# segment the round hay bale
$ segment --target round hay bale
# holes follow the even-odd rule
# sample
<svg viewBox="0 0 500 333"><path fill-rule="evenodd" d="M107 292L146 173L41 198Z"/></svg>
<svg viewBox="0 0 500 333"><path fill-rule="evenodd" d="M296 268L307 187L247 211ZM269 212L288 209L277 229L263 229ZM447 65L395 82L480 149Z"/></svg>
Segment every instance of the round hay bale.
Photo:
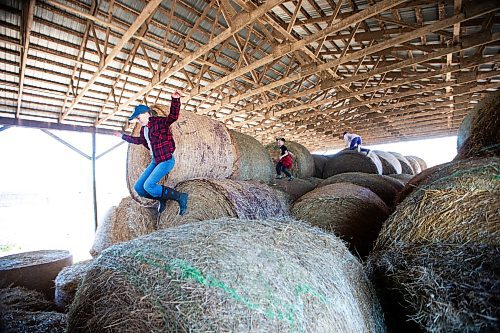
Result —
<svg viewBox="0 0 500 333"><path fill-rule="evenodd" d="M293 156L293 166L291 172L292 175L297 178L305 178L312 177L315 172L315 167L314 160L311 154L307 148L300 144L296 142L290 141L286 141L285 145L289 151ZM275 166L278 161L280 154L279 148L276 143L272 143L265 146L268 151L273 161Z"/></svg>
<svg viewBox="0 0 500 333"><path fill-rule="evenodd" d="M422 171L428 169L427 164L424 159L421 158L416 156L408 156L406 157L410 157L415 160L416 160L420 167L421 172Z"/></svg>
<svg viewBox="0 0 500 333"><path fill-rule="evenodd" d="M500 244L500 179L497 174L500 167L500 158L496 157L490 158L474 159L450 163L440 168L418 183L418 187L397 206L396 210L386 222L377 241L377 247L381 248L390 244L401 242L406 243L424 240L451 242L460 244L472 242L477 243Z"/></svg>
<svg viewBox="0 0 500 333"><path fill-rule="evenodd" d="M333 235L291 219L252 221L226 218L189 224L162 230L129 242L114 246L103 253L92 266L78 291L69 313L69 332L98 331L103 327L111 327L118 332L304 332L384 332L383 316L361 264L347 250L343 243Z"/></svg>
<svg viewBox="0 0 500 333"><path fill-rule="evenodd" d="M8 310L37 311L50 311L55 310L54 303L46 299L44 294L35 290L31 290L21 287L15 287L11 288L4 288L0 289L0 313Z"/></svg>
<svg viewBox="0 0 500 333"><path fill-rule="evenodd" d="M382 164L379 158L374 154L370 154L370 157L363 153L359 153L355 151L343 150L329 158L323 170L323 178L328 178L337 174L349 172L361 172L375 174L382 174Z"/></svg>
<svg viewBox="0 0 500 333"><path fill-rule="evenodd" d="M403 185L409 182L413 177L413 175L402 173L404 174L391 174L387 176L390 177L399 181L403 183Z"/></svg>
<svg viewBox="0 0 500 333"><path fill-rule="evenodd" d="M498 332L500 300L500 275L498 269L500 265L500 247L482 244L452 244L426 241L422 243L398 244L379 252L371 253L366 269L375 285L384 310L387 326L395 332Z"/></svg>
<svg viewBox="0 0 500 333"><path fill-rule="evenodd" d="M0 332L7 333L36 333L40 332L61 333L65 333L67 326L67 318L66 314L55 312L34 312L18 310L10 310L0 313Z"/></svg>
<svg viewBox="0 0 500 333"><path fill-rule="evenodd" d="M405 183L398 179L391 177L388 175L381 175L381 179L382 178L391 184L398 192L402 190L404 188L405 184Z"/></svg>
<svg viewBox="0 0 500 333"><path fill-rule="evenodd" d="M457 152L461 149L466 140L470 135L472 124L473 118L475 117L476 113L475 109L471 110L471 112L470 110L464 118L459 128L457 135Z"/></svg>
<svg viewBox="0 0 500 333"><path fill-rule="evenodd" d="M321 178L323 178L323 170L328 159L326 156L322 155L320 155L312 154L312 155L314 162L315 169L314 173L314 177Z"/></svg>
<svg viewBox="0 0 500 333"><path fill-rule="evenodd" d="M55 293L55 302L56 306L63 311L67 310L69 306L72 302L76 293L78 286L82 280L93 260L86 260L64 268L61 271L57 276L55 280L55 284L56 288Z"/></svg>
<svg viewBox="0 0 500 333"><path fill-rule="evenodd" d="M377 150L371 152L373 153L371 154L375 153L379 158L382 164L382 174L386 175L393 174L400 174L402 173L402 169L401 164L397 158L395 156L388 152Z"/></svg>
<svg viewBox="0 0 500 333"><path fill-rule="evenodd" d="M400 162L402 170L402 174L414 175L415 173L409 160L401 154L396 152L389 152Z"/></svg>
<svg viewBox="0 0 500 333"><path fill-rule="evenodd" d="M288 195L290 204L296 200L305 194L313 190L317 186L310 181L303 179L298 178L294 178L291 182L286 179L275 179L273 185L279 190L285 193Z"/></svg>
<svg viewBox="0 0 500 333"><path fill-rule="evenodd" d="M309 177L304 179L308 181L311 183L316 187L323 182L323 179L315 177Z"/></svg>
<svg viewBox="0 0 500 333"><path fill-rule="evenodd" d="M248 135L231 130L229 130L236 157L234 162L233 171L230 178L234 180L258 180L268 182L274 177L274 169L271 158L267 150L259 141Z"/></svg>
<svg viewBox="0 0 500 333"><path fill-rule="evenodd" d="M188 210L185 215L178 215L178 204L175 202L168 202L166 210L160 215L160 228L165 228L193 222L201 221L225 217L234 217L242 219L263 219L273 217L280 217L289 216L288 197L268 185L253 181L244 181L208 179L196 179L180 183L176 188L179 191L184 192L189 194Z"/></svg>
<svg viewBox="0 0 500 333"><path fill-rule="evenodd" d="M496 91L491 93L475 107L470 116L470 126L461 126L458 134L457 143L458 149L456 159L458 160L473 157L496 156L500 156L500 91ZM463 144L458 144L463 139Z"/></svg>
<svg viewBox="0 0 500 333"><path fill-rule="evenodd" d="M389 216L389 210L385 203L374 193L368 189L357 185L346 183L337 183L320 187L304 195L295 202L292 207L292 214L297 218L308 222L314 225L333 232L348 243L351 251L365 257L371 249L383 222Z"/></svg>
<svg viewBox="0 0 500 333"><path fill-rule="evenodd" d="M179 119L171 125L171 129L176 144L175 157L175 167L160 183L173 188L181 181L196 178L228 178L232 173L235 160L235 153L231 141L231 137L225 125L208 117L196 114L192 112L185 111L180 114ZM151 162L150 152L142 145L129 144L127 158L127 185L133 199L146 206L152 206L155 201L140 197L133 188L135 183L144 170ZM162 105L153 105L152 109L163 115L168 114L169 107ZM132 135L139 135L141 125L137 124Z"/></svg>
<svg viewBox="0 0 500 333"><path fill-rule="evenodd" d="M42 251L23 252L2 257L0 263L0 287L3 288L13 286L19 286L42 292L48 300L53 300L54 296L54 280L61 269L72 264L73 260L71 253L65 250L40 250Z"/></svg>
<svg viewBox="0 0 500 333"><path fill-rule="evenodd" d="M102 224L98 225L93 245L90 254L95 257L99 255L103 250L116 243L127 241L132 239L149 233L155 230L156 220L156 210L139 205L132 197L127 197L122 199L120 203L115 209L111 209Z"/></svg>
<svg viewBox="0 0 500 333"><path fill-rule="evenodd" d="M422 171L420 165L420 163L415 159L411 156L405 156L405 158L409 161L413 171L415 175L420 173Z"/></svg>
<svg viewBox="0 0 500 333"><path fill-rule="evenodd" d="M349 183L361 186L370 190L383 200L388 207L393 207L398 191L398 189L390 182L381 175L369 174L358 172L351 172L349 173L342 173L325 179L319 186L324 186L337 183Z"/></svg>

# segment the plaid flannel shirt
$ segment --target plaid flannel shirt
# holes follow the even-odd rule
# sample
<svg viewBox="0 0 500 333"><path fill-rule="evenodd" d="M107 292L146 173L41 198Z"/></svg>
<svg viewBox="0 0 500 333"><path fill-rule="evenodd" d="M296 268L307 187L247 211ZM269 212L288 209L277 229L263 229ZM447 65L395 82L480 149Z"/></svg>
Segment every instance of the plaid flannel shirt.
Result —
<svg viewBox="0 0 500 333"><path fill-rule="evenodd" d="M168 117L150 117L148 125L153 158L157 164L169 160L172 156L172 154L175 150L175 144L170 127L170 125L178 119L181 105L180 98L172 98L170 110ZM144 136L144 127L142 127L140 131L140 136L136 137L124 134L122 136L123 139L128 142L134 144L142 144L149 150L148 144Z"/></svg>

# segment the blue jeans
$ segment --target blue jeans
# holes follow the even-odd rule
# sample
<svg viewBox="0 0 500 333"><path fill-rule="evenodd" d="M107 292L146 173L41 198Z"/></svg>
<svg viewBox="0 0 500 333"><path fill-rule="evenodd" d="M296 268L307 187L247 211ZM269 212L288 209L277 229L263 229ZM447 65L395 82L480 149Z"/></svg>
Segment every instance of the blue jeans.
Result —
<svg viewBox="0 0 500 333"><path fill-rule="evenodd" d="M163 191L162 186L158 184L161 179L172 170L175 164L175 160L173 154L171 158L172 159L156 164L155 160L153 159L148 167L144 171L141 175L136 182L134 186L135 191L142 197L146 197L148 194L155 198L161 197Z"/></svg>
<svg viewBox="0 0 500 333"><path fill-rule="evenodd" d="M349 150L356 150L358 146L361 146L362 142L362 141L361 137L355 137L357 138L353 138L350 144ZM364 148L360 148L360 151L368 152L369 150Z"/></svg>
<svg viewBox="0 0 500 333"><path fill-rule="evenodd" d="M276 165L276 171L278 176L279 176L281 175L281 171L283 171L287 177L291 177L291 175L287 168L283 166L281 162L278 162Z"/></svg>

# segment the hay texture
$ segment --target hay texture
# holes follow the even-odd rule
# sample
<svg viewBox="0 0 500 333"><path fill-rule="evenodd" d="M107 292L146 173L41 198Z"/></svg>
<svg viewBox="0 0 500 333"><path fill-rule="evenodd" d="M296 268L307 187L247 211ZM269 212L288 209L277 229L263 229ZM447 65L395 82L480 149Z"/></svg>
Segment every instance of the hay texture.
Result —
<svg viewBox="0 0 500 333"><path fill-rule="evenodd" d="M275 179L272 185L276 187L279 190L286 194L289 198L289 202L292 203L305 194L311 191L316 188L316 185L310 181L305 179L295 178L291 181L285 178L286 179Z"/></svg>
<svg viewBox="0 0 500 333"><path fill-rule="evenodd" d="M162 180L161 184L174 188L180 181L201 177L206 178L227 178L232 174L235 161L235 154L230 135L228 130L223 124L208 117L199 115L192 112L183 111L177 121L172 124L171 129L176 145L176 149L174 153L175 165L172 171ZM133 188L136 181L151 161L150 152L142 145L129 144L127 162L127 184L132 198L146 206L154 205L154 201L140 197ZM161 105L153 105L152 109L161 116L169 114L169 106ZM140 131L140 125L137 125L133 132L133 136L138 136Z"/></svg>
<svg viewBox="0 0 500 333"><path fill-rule="evenodd" d="M430 175L413 186L418 186L397 207L395 211L384 225L376 244L380 248L399 242L407 243L424 240L450 242L462 244L472 242L498 245L500 241L500 158L496 157L474 159L450 163L434 170Z"/></svg>
<svg viewBox="0 0 500 333"><path fill-rule="evenodd" d="M390 153L384 151L376 150L371 152L375 154L379 157L382 165L382 174L386 175L391 174L400 174L402 173L402 169L401 164L397 158L393 155Z"/></svg>
<svg viewBox="0 0 500 333"><path fill-rule="evenodd" d="M50 311L55 310L54 303L46 299L44 294L38 291L28 289L21 287L15 287L11 288L4 288L0 289L0 313L8 310L33 311L31 312L40 311Z"/></svg>
<svg viewBox="0 0 500 333"><path fill-rule="evenodd" d="M420 164L416 159L411 156L405 156L405 158L409 161L412 168L413 172L415 175L420 173L422 170Z"/></svg>
<svg viewBox="0 0 500 333"><path fill-rule="evenodd" d="M320 187L304 195L295 202L292 207L292 214L297 218L334 233L344 240L349 243L349 247L352 252L358 254L362 257L365 257L371 249L383 222L389 216L389 210L386 204L374 193L368 189L360 186L348 183L336 183Z"/></svg>
<svg viewBox="0 0 500 333"><path fill-rule="evenodd" d="M297 178L306 178L314 176L315 172L315 167L314 160L311 154L307 148L300 144L296 142L290 141L286 141L285 145L292 154L293 163L292 170L290 170L292 175ZM280 152L279 148L276 143L272 143L265 146L272 158L274 165L278 162Z"/></svg>
<svg viewBox="0 0 500 333"><path fill-rule="evenodd" d="M500 291L500 247L482 244L452 244L437 242L423 242L425 243L399 244L383 251L371 254L367 266L370 277L375 283L385 314L388 326L395 332L497 332L499 327Z"/></svg>
<svg viewBox="0 0 500 333"><path fill-rule="evenodd" d="M183 182L178 185L176 189L182 192L188 193L189 197L187 214L180 216L178 213L178 204L172 201L167 203L167 209L161 214L160 221L160 228L165 228L188 223L225 217L234 217L242 219L263 219L273 217L282 217L290 215L288 201L288 197L276 189L267 185L254 181L238 181L226 179L222 180L212 179L197 179Z"/></svg>
<svg viewBox="0 0 500 333"><path fill-rule="evenodd" d="M321 184L324 180L320 178L314 177L309 177L304 180L306 180L313 184L316 187Z"/></svg>
<svg viewBox="0 0 500 333"><path fill-rule="evenodd" d="M72 302L74 298L78 286L82 280L93 260L87 260L75 264L71 266L65 267L58 275L55 280L55 284L56 288L55 293L55 303L59 309L66 310Z"/></svg>
<svg viewBox="0 0 500 333"><path fill-rule="evenodd" d="M383 318L376 299L359 262L347 250L342 242L333 235L293 220L272 220L252 221L232 219L219 219L190 224L163 230L108 249L98 258L85 278L69 313L69 332L90 332L106 329L110 332L334 332L384 332Z"/></svg>
<svg viewBox="0 0 500 333"><path fill-rule="evenodd" d="M55 312L34 312L15 310L10 310L2 313L0 316L0 332L5 333L39 333L43 332L58 333L62 333L66 332L67 324L67 318L66 314Z"/></svg>
<svg viewBox="0 0 500 333"><path fill-rule="evenodd" d="M337 174L349 172L361 172L375 174L382 174L382 164L380 160L375 154L371 154L369 158L365 153L359 153L355 151L343 150L329 158L323 170L323 178L328 178Z"/></svg>
<svg viewBox="0 0 500 333"><path fill-rule="evenodd" d="M321 178L323 178L323 171L326 163L328 159L328 157L321 155L312 154L312 155L314 162L315 169L314 173L314 177Z"/></svg>
<svg viewBox="0 0 500 333"><path fill-rule="evenodd" d="M457 140L458 149L456 159L458 160L473 157L500 156L500 91L491 93L475 107L470 116L470 119L464 121L471 121L470 126L465 125L460 127Z"/></svg>
<svg viewBox="0 0 500 333"><path fill-rule="evenodd" d="M270 156L267 150L259 141L248 135L231 130L229 131L235 152L233 171L230 178L234 180L256 180L268 182L274 177L274 167Z"/></svg>
<svg viewBox="0 0 500 333"><path fill-rule="evenodd" d="M127 241L136 237L147 234L155 230L156 220L156 211L151 208L143 207L130 197L125 197L115 209L111 209L105 219L98 227L90 254L94 257L99 255L103 250L112 245L121 242Z"/></svg>
<svg viewBox="0 0 500 333"><path fill-rule="evenodd" d="M401 165L402 169L402 174L414 175L415 173L409 160L401 154L396 152L390 152L393 156L397 158Z"/></svg>
<svg viewBox="0 0 500 333"><path fill-rule="evenodd" d="M424 159L421 158L417 156L409 155L411 156L406 156L408 159L408 157L414 159L419 164L421 172L427 169L428 168L427 164Z"/></svg>
<svg viewBox="0 0 500 333"><path fill-rule="evenodd" d="M344 173L336 175L324 180L320 185L321 186L338 183L348 183L361 186L370 190L383 200L388 207L392 207L394 205L398 190L393 184L381 175L369 174L358 172L351 172L349 173Z"/></svg>
<svg viewBox="0 0 500 333"><path fill-rule="evenodd" d="M390 174L388 176L399 181L404 184L408 183L413 177L413 175L407 174Z"/></svg>

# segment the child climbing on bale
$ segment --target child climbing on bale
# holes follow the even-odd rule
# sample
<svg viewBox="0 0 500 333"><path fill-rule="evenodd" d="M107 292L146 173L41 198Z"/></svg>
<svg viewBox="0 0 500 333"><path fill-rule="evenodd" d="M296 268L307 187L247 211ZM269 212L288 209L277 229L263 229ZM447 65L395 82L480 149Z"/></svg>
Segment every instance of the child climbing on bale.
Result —
<svg viewBox="0 0 500 333"><path fill-rule="evenodd" d="M159 200L158 213L165 211L167 200L174 200L178 202L179 206L179 214L182 215L186 212L188 199L188 194L179 192L169 187L157 184L161 179L173 169L175 162L173 153L175 150L175 144L170 126L178 119L180 108L180 93L176 91L172 96L172 100L168 117L159 117L153 116L149 107L145 105L137 105L129 120L137 119L142 126L139 137L123 134L122 139L133 144L142 144L151 152L151 162L138 179L134 186L135 191L141 196L150 199Z"/></svg>
<svg viewBox="0 0 500 333"><path fill-rule="evenodd" d="M276 138L276 140L277 144L280 149L280 155L277 162L276 167L277 179L282 179L281 171L282 172L283 171L288 178L289 182L290 181L294 178L288 170L292 168L293 164L292 158L290 153L287 148L284 144L286 140L283 138Z"/></svg>
<svg viewBox="0 0 500 333"><path fill-rule="evenodd" d="M362 152L366 152L367 156L369 156L371 152L369 149L363 148L361 147L362 143L362 137L356 134L350 132L352 131L348 129L347 131L343 132L343 138L345 141L346 145L349 149L350 150L356 150L359 152L364 151Z"/></svg>

